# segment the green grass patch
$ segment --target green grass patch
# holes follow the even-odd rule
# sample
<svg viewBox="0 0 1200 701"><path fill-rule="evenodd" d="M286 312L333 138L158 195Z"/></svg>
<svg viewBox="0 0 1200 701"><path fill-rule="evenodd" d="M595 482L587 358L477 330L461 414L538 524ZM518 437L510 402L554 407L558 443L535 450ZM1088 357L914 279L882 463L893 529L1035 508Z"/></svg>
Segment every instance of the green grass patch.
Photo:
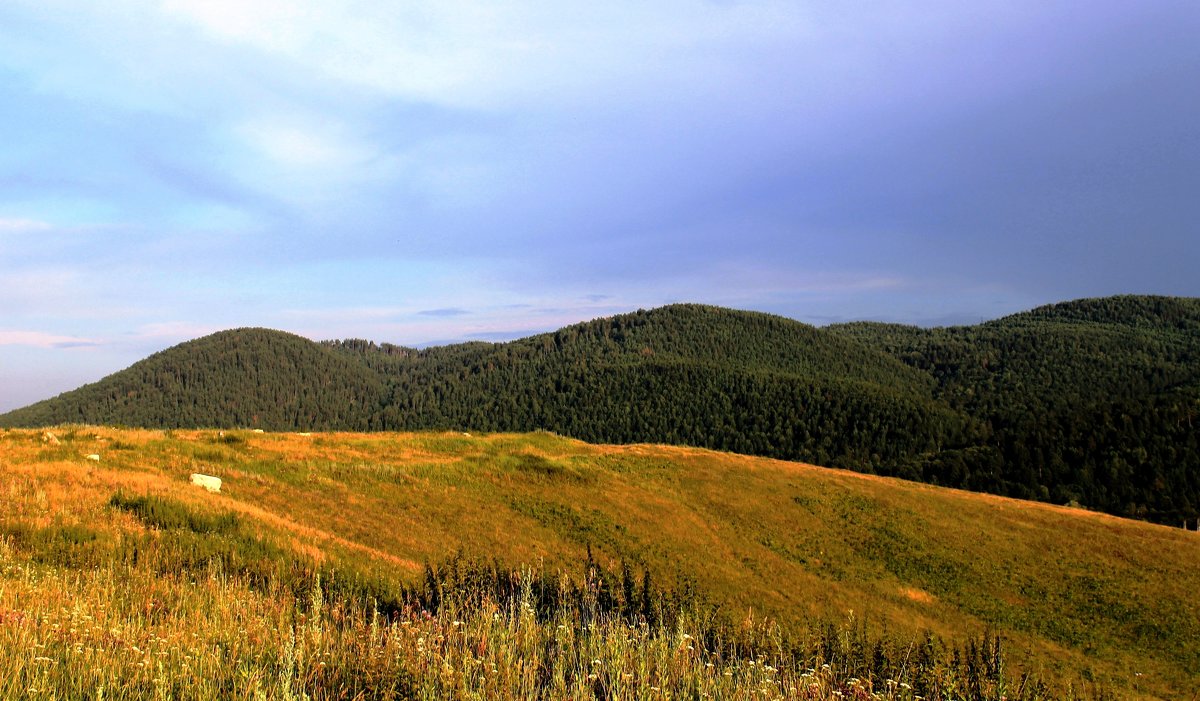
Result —
<svg viewBox="0 0 1200 701"><path fill-rule="evenodd" d="M106 560L112 543L99 532L85 525L74 523L68 524L58 523L45 527L36 527L19 522L0 525L0 535L10 540L13 546L20 551L26 553L31 560L38 563L73 568L91 567Z"/></svg>
<svg viewBox="0 0 1200 701"><path fill-rule="evenodd" d="M225 534L237 532L240 527L240 522L236 514L229 512L218 514L200 513L177 501L152 495L127 495L122 492L116 492L110 499L108 503L110 507L130 513L148 527L163 530L185 530L199 534Z"/></svg>
<svg viewBox="0 0 1200 701"><path fill-rule="evenodd" d="M514 510L530 518L564 538L581 546L597 546L618 554L624 554L628 549L626 541L630 538L624 526L616 522L607 514L599 509L572 506L534 497L513 497L509 503Z"/></svg>

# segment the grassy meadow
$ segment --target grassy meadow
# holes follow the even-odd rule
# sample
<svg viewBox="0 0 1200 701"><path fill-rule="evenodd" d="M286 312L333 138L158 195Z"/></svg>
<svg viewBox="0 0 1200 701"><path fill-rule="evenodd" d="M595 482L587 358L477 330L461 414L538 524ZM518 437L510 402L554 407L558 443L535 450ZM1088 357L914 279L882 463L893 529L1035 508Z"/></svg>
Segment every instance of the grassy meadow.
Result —
<svg viewBox="0 0 1200 701"><path fill-rule="evenodd" d="M52 430L0 430L0 698L995 698L1196 698L1200 679L1200 534L1102 515L779 461L678 447L590 445L548 434L280 434L243 431L154 431L68 426ZM222 478L221 494L210 494L188 482L193 471Z"/></svg>

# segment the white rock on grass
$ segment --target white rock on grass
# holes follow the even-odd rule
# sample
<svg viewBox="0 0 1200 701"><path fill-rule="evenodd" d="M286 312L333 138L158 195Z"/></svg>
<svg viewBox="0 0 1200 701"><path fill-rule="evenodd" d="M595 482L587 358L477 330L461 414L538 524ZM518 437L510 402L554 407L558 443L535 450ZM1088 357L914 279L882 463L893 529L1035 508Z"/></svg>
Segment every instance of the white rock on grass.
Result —
<svg viewBox="0 0 1200 701"><path fill-rule="evenodd" d="M100 461L100 456L97 454L87 454L89 455L85 455L85 459L95 461Z"/></svg>
<svg viewBox="0 0 1200 701"><path fill-rule="evenodd" d="M204 488L211 493L216 493L220 492L222 481L219 477L205 475L197 473L192 473L190 477L191 483Z"/></svg>

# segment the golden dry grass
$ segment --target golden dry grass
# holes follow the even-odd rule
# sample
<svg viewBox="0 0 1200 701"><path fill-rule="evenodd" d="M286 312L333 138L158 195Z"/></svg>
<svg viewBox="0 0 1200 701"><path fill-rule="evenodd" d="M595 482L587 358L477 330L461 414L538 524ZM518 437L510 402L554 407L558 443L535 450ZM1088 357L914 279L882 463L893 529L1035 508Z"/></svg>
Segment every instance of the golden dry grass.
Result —
<svg viewBox="0 0 1200 701"><path fill-rule="evenodd" d="M351 561L401 579L414 577L421 565L458 551L511 563L541 563L548 568L574 568L589 545L599 558L640 563L668 585L688 580L732 615L769 614L786 629L854 614L895 635L915 637L922 629L958 641L993 627L1007 637L1013 661L1064 681L1094 680L1151 698L1189 697L1200 689L1200 535L1078 510L1020 501L799 464L686 448L647 445L595 446L550 435L374 434L261 434L242 432L123 430L99 427L53 428L60 445L42 440L43 431L0 431L0 517L36 527L75 523L112 534L145 528L129 515L106 506L115 492L162 495L207 512L233 511L259 531L314 561ZM192 471L222 477L223 493L213 496L187 483Z"/></svg>

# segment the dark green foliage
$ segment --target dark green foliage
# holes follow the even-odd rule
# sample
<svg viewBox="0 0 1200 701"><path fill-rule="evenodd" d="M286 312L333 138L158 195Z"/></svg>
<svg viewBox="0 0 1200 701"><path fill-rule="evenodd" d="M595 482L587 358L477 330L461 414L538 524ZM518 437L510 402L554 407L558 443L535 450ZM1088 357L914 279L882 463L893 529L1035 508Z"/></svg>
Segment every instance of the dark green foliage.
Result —
<svg viewBox="0 0 1200 701"><path fill-rule="evenodd" d="M862 323L831 327L832 331L887 352L937 380L936 398L978 421L983 431L974 446L919 455L906 466L884 472L939 484L1061 503L1075 503L1099 510L1176 525L1200 515L1200 300L1156 297L1112 297L1052 305L977 326L933 329Z"/></svg>
<svg viewBox="0 0 1200 701"><path fill-rule="evenodd" d="M194 533L204 534L208 533L225 534L236 532L239 528L239 521L236 515L231 512L214 515L198 513L179 502L151 495L129 496L119 491L110 498L109 506L132 514L148 527L164 530L176 530L185 529Z"/></svg>
<svg viewBox="0 0 1200 701"><path fill-rule="evenodd" d="M0 425L36 426L69 423L118 424L152 427L258 427L273 430L367 429L367 417L378 410L385 395L385 384L374 372L360 364L299 336L262 329L243 329L221 332L160 352L96 383L0 417Z"/></svg>
<svg viewBox="0 0 1200 701"><path fill-rule="evenodd" d="M315 344L295 336L253 328L224 332L164 351L100 382L0 417L0 426L114 422L155 427L256 426L273 429L532 431L543 429L593 442L681 444L830 465L981 491L1083 506L1175 525L1200 515L1200 300L1162 297L1112 297L1052 305L976 326L932 329L858 322L821 329L775 316L694 305L676 305L584 323L505 344L469 343L420 350L356 340ZM573 478L570 468L545 460L512 466L551 479ZM244 439L230 433L223 441L231 446Z"/></svg>
<svg viewBox="0 0 1200 701"><path fill-rule="evenodd" d="M78 568L91 566L99 562L105 546L97 532L81 524L56 524L36 529L25 522L0 523L0 538L9 538L15 547L30 554L33 561L45 564Z"/></svg>

